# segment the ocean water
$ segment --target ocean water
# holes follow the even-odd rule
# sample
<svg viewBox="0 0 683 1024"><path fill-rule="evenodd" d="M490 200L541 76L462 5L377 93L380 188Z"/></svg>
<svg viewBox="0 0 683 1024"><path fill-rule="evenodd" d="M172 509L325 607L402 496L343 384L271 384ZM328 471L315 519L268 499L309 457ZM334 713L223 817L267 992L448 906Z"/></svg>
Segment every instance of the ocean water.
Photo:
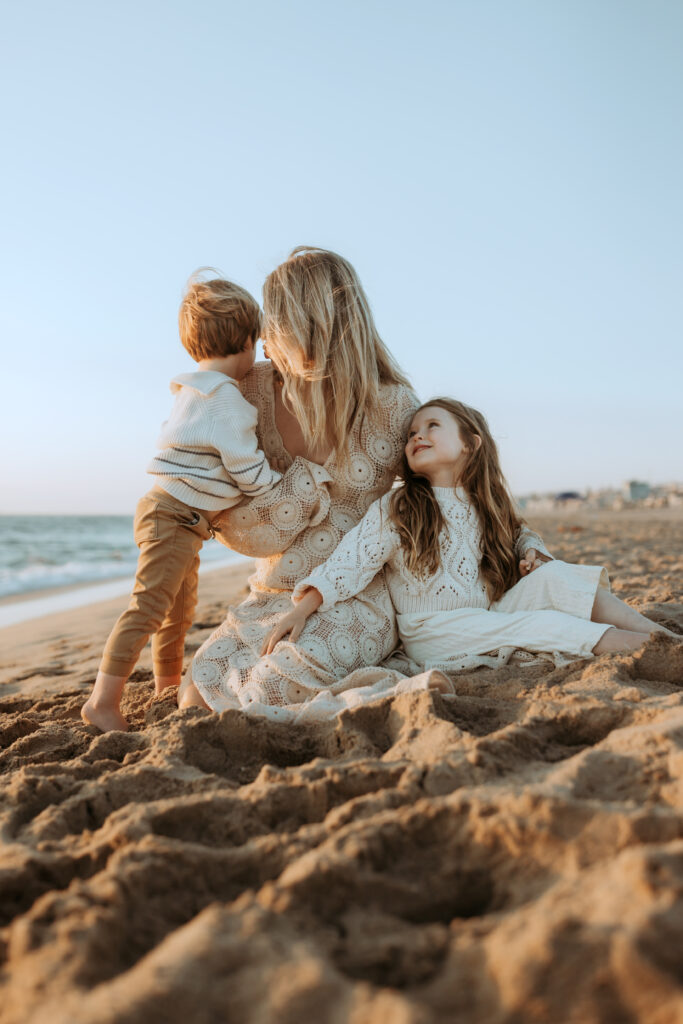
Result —
<svg viewBox="0 0 683 1024"><path fill-rule="evenodd" d="M38 515L18 516L0 515L0 597L8 598L69 585L86 585L117 579L134 577L138 551L133 540L133 516L52 516ZM200 558L203 566L229 564L239 557L215 541L211 540L204 544Z"/></svg>

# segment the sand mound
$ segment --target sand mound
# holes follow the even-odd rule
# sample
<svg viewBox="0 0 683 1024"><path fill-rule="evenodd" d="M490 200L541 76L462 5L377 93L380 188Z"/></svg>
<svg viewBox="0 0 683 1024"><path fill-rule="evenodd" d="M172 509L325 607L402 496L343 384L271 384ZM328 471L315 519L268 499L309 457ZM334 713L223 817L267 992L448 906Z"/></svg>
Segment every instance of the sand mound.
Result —
<svg viewBox="0 0 683 1024"><path fill-rule="evenodd" d="M144 665L130 686L126 706L135 731L100 735L81 724L78 712L102 642L79 623L56 638L49 630L31 668L18 652L5 671L6 695L0 698L0 768L2 848L0 863L2 1024L294 1023L431 1024L444 1021L529 1022L679 1022L683 982L683 646L661 635L631 656L609 656L564 666L481 670L459 676L455 698L429 692L406 694L346 713L323 726L278 726L232 712L217 716L195 709L178 712L170 695L153 700ZM651 568L636 604L682 633L681 566L671 562L676 539L670 523L666 532L642 537L638 557ZM553 548L569 558L603 540L601 560L617 562L617 581L625 589L630 579L617 560L634 557L640 522L625 540L625 523L582 522L571 533L540 523ZM211 599L193 636L200 643L218 614ZM630 580L637 597L640 568Z"/></svg>

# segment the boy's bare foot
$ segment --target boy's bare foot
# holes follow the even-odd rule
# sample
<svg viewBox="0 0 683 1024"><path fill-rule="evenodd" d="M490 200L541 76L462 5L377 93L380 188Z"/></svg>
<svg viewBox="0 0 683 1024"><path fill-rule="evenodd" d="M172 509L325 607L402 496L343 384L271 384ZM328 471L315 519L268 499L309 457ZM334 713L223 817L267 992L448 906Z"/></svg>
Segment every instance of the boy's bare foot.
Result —
<svg viewBox="0 0 683 1024"><path fill-rule="evenodd" d="M107 707L97 707L92 698L83 705L81 712L81 716L84 723L88 725L94 725L104 732L117 730L120 731L127 731L129 727L129 723L117 708Z"/></svg>
<svg viewBox="0 0 683 1024"><path fill-rule="evenodd" d="M86 724L92 724L104 731L110 731L114 730L127 731L129 724L119 710L121 697L127 680L127 676L115 676L99 670L97 675L92 693L81 710L81 717Z"/></svg>
<svg viewBox="0 0 683 1024"><path fill-rule="evenodd" d="M165 690L171 687L179 687L181 682L182 677L179 673L178 675L168 676L155 676L155 695L158 696Z"/></svg>

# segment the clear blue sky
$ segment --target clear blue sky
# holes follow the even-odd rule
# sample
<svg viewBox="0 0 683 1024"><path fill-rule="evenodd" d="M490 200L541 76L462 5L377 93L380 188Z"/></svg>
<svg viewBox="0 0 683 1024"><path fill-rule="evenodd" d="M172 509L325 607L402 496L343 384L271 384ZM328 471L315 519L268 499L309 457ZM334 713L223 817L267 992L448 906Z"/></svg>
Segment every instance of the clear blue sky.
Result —
<svg viewBox="0 0 683 1024"><path fill-rule="evenodd" d="M47 3L6 5L3 13L0 316L3 348L0 512L130 512L150 481L143 472L171 403L167 380L191 365L177 338L176 313L185 280L198 265L213 264L260 296L262 279L297 243L335 248L355 263L369 295L381 333L423 397L448 392L484 410L501 445L504 466L515 492L619 484L630 476L659 481L683 478L681 415L683 291L683 61L683 5L677 0L492 0L401 2L187 2Z"/></svg>

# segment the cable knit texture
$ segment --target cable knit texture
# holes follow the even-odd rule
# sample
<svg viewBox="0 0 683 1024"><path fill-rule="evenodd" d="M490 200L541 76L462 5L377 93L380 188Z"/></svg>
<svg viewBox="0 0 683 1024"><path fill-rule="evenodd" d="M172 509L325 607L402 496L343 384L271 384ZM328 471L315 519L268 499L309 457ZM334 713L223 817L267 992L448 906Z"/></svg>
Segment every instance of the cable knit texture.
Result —
<svg viewBox="0 0 683 1024"><path fill-rule="evenodd" d="M399 534L389 515L390 494L385 495L371 506L361 523L348 533L330 558L296 586L293 597L296 602L308 585L315 587L323 596L322 611L357 594L386 565L386 578L393 605L397 613L452 610L462 608L489 608L489 603L485 583L480 574L480 556L481 531L476 512L462 488L433 488L446 523L440 537L442 563L437 573L423 580L408 569ZM516 546L519 559L532 546L548 554L539 536L524 527L520 533Z"/></svg>
<svg viewBox="0 0 683 1024"><path fill-rule="evenodd" d="M310 586L318 590L324 599L319 609L326 611L358 594L383 566L393 605L398 615L398 629L406 650L418 665L450 671L499 663L501 650L513 653L512 643L548 654L559 665L576 656L587 656L607 627L588 622L598 586L607 586L606 572L601 566L576 566L553 560L516 584L498 601L491 605L480 569L481 530L478 515L462 488L433 488L446 522L440 536L441 564L437 572L422 579L408 568L399 533L390 517L390 494L374 502L362 522L346 535L330 558L296 586L292 596L296 602ZM523 526L515 545L519 559L531 546L548 554L539 537Z"/></svg>
<svg viewBox="0 0 683 1024"><path fill-rule="evenodd" d="M197 509L215 511L234 506L246 495L257 496L269 491L281 478L281 474L271 468L256 439L257 411L241 394L237 381L216 371L199 371L179 375L172 380L170 386L175 399L170 418L163 424L157 444L161 450L146 469L155 477L158 485L176 498Z"/></svg>

